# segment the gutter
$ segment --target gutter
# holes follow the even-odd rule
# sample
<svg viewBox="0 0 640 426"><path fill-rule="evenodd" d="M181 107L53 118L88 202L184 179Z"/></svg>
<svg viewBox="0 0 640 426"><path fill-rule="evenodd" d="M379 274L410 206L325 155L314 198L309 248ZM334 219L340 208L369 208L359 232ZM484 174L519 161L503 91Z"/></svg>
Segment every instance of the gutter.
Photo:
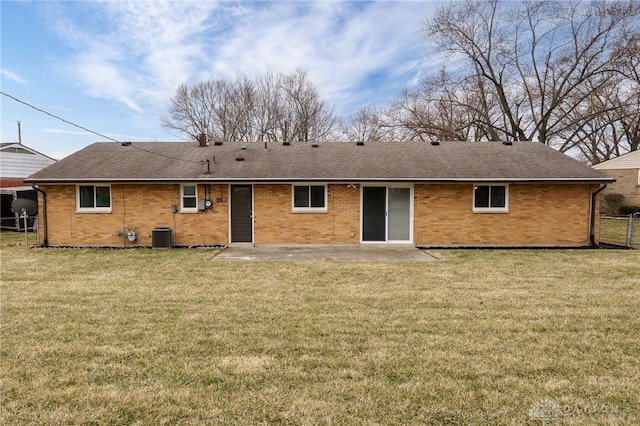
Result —
<svg viewBox="0 0 640 426"><path fill-rule="evenodd" d="M43 246L46 247L48 246L47 223L47 211L46 192L43 190L39 188L32 184L32 188L43 195L43 216L42 214L43 221L42 219L43 227Z"/></svg>
<svg viewBox="0 0 640 426"><path fill-rule="evenodd" d="M589 227L589 242L590 246L597 247L598 245L595 241L595 230L594 232L595 224L595 219L596 213L595 209L596 205L596 196L602 191L607 188L608 184L605 182L601 188L592 193L591 198L591 215Z"/></svg>
<svg viewBox="0 0 640 426"><path fill-rule="evenodd" d="M214 183L278 183L301 182L317 182L338 183L361 182L365 183L376 182L386 182L451 184L458 183L516 183L529 184L545 183L578 184L615 182L614 178L607 179L599 178L490 178L483 177L473 178L466 177L462 178L431 178L409 177L405 178L391 177L342 177L334 178L300 177L235 177L231 176L223 177L213 177L209 175L205 177L148 178L133 179L129 178L97 178L93 179L81 178L47 179L39 179L38 182L49 184L111 183L145 184L173 184L186 182L191 183L195 182Z"/></svg>

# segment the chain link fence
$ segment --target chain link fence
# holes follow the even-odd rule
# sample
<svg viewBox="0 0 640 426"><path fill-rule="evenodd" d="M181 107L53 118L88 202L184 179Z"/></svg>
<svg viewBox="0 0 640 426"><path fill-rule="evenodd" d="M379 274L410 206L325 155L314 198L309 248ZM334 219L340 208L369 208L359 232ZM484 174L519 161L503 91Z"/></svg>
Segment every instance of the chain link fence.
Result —
<svg viewBox="0 0 640 426"><path fill-rule="evenodd" d="M612 216L600 215L600 244L640 249L640 211L628 216Z"/></svg>

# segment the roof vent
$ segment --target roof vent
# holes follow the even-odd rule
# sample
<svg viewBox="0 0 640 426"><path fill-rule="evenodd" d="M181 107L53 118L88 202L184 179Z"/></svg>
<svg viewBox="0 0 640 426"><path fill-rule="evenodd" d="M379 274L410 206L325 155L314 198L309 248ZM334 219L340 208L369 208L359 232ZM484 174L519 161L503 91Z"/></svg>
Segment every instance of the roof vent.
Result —
<svg viewBox="0 0 640 426"><path fill-rule="evenodd" d="M356 142L356 146L364 146L364 141L360 141L362 140Z"/></svg>
<svg viewBox="0 0 640 426"><path fill-rule="evenodd" d="M440 144L441 143L437 140L433 140L429 143L433 146L439 146Z"/></svg>
<svg viewBox="0 0 640 426"><path fill-rule="evenodd" d="M215 141L214 144L214 146L222 146L223 144L223 142L221 141Z"/></svg>
<svg viewBox="0 0 640 426"><path fill-rule="evenodd" d="M283 141L283 146L290 146L290 142L288 141Z"/></svg>
<svg viewBox="0 0 640 426"><path fill-rule="evenodd" d="M243 145L241 148L241 152L236 156L236 161L244 161L244 153L246 150L246 146Z"/></svg>
<svg viewBox="0 0 640 426"><path fill-rule="evenodd" d="M502 144L508 146L509 146L513 145L512 141L503 141Z"/></svg>

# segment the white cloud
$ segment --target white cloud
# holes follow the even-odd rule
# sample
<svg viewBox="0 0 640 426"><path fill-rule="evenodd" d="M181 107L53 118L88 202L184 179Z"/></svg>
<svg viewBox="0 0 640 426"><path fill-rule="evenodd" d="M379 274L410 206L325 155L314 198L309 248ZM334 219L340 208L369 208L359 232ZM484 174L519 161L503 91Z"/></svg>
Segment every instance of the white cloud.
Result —
<svg viewBox="0 0 640 426"><path fill-rule="evenodd" d="M114 101L139 114L161 102L166 103L177 86L188 79L194 67L193 62L200 57L198 35L206 27L205 22L212 8L212 3L168 2L135 2L113 2L80 4L84 7L92 7L101 20L97 23L93 19L79 20L69 13L59 10L51 20L57 32L73 49L72 56L61 59L58 65L59 70L69 76L89 95ZM60 7L67 10L70 6L62 3Z"/></svg>
<svg viewBox="0 0 640 426"><path fill-rule="evenodd" d="M58 67L89 95L110 100L137 114L144 114L157 119L165 110L178 84L212 78L234 78L241 74L251 76L269 71L289 73L300 67L308 70L310 77L328 104L335 105L338 113L347 113L366 104L383 102L407 84L414 84L424 63L418 30L420 21L434 4L426 2L239 2L182 2L166 1L148 2L138 1L59 3L60 9L53 20L57 33L67 41L73 52L69 57L61 57Z"/></svg>
<svg viewBox="0 0 640 426"><path fill-rule="evenodd" d="M1 69L0 72L3 78L14 81L21 84L25 84L28 82L23 78L21 77L16 74L4 69Z"/></svg>
<svg viewBox="0 0 640 426"><path fill-rule="evenodd" d="M268 70L290 72L299 66L308 70L311 78L330 104L336 104L338 111L352 109L354 104L364 105L370 102L388 98L390 93L398 93L404 84L416 75L423 62L418 26L422 14L429 6L423 3L391 2L363 3L359 2L326 2L304 3L278 3L263 10L251 10L236 17L235 24L210 56L215 59L212 74L226 76L241 73L250 75ZM384 81L370 86L372 74L378 74Z"/></svg>
<svg viewBox="0 0 640 426"><path fill-rule="evenodd" d="M42 130L43 132L52 133L64 134L73 135L92 135L92 133L85 131L79 131L69 130L54 128L43 128Z"/></svg>
<svg viewBox="0 0 640 426"><path fill-rule="evenodd" d="M104 132L100 134L120 141L146 141L152 139L147 136L141 136L125 134L109 132ZM56 128L43 128L42 131L47 133L51 133L69 135L90 135L93 137L99 137L93 133L82 130L71 130Z"/></svg>

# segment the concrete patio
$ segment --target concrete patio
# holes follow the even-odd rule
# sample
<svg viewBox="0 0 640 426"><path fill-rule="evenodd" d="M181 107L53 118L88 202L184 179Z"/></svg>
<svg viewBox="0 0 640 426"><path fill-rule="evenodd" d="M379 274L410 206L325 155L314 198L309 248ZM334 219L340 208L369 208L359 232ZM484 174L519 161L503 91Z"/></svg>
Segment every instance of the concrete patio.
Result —
<svg viewBox="0 0 640 426"><path fill-rule="evenodd" d="M424 262L436 260L425 251L409 245L387 245L383 246L377 245L342 246L319 245L309 246L283 246L267 245L263 246L241 245L234 245L226 248L213 258L213 260L276 261L319 261L323 260L336 261L352 261L356 260L373 261L417 261Z"/></svg>

